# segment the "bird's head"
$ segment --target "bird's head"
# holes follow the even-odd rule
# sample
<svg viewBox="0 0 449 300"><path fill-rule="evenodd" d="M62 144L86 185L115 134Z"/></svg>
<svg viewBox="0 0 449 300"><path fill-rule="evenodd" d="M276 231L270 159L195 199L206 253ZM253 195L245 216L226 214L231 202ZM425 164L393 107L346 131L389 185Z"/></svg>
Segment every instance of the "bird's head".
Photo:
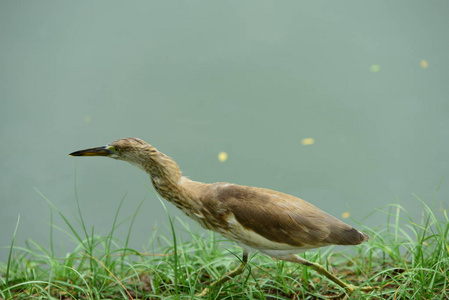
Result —
<svg viewBox="0 0 449 300"><path fill-rule="evenodd" d="M141 166L146 157L152 153L157 152L156 149L145 142L137 138L124 138L115 141L107 145L83 150L76 151L68 155L73 156L103 156L121 160L134 164Z"/></svg>

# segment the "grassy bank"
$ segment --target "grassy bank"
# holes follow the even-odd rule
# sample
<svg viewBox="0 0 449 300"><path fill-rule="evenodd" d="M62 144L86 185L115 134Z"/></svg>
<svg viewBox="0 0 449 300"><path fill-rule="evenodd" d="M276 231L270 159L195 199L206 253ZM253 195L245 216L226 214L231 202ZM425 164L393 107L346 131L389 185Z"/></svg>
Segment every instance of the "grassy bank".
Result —
<svg viewBox="0 0 449 300"><path fill-rule="evenodd" d="M53 212L66 221L67 232L77 243L76 249L62 257L55 256L53 241L49 247L44 247L30 240L27 247L15 247L12 239L8 261L0 263L0 299L7 299L128 299L191 299L214 279L238 265L242 251L213 233L201 235L192 232L181 220L169 218L167 234L155 229L151 243L153 249L144 253L128 247L129 238L120 242L113 236L119 223L117 219L118 209L109 236L97 236L85 226L80 212L80 229L74 227L59 210L49 202ZM301 254L304 258L322 264L347 282L363 286L376 286L376 290L368 293L357 291L352 299L449 299L449 221L446 210L433 210L417 199L422 206L422 217L413 221L399 205L391 205L383 210L373 213L384 226L374 229L359 227L372 236L370 240L362 245L350 248L349 252L339 252L330 247ZM333 296L343 293L340 288L306 267L296 264L277 261L260 254L252 254L245 273L210 293L208 299L322 299L326 296ZM190 234L188 241L181 240L180 231L186 231ZM137 213L129 219L128 232L130 233Z"/></svg>

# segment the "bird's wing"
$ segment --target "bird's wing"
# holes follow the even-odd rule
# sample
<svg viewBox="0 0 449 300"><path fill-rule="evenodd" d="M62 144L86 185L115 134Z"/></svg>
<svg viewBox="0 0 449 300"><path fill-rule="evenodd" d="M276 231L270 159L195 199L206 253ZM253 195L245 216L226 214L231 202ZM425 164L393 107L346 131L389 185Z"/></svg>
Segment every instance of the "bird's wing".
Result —
<svg viewBox="0 0 449 300"><path fill-rule="evenodd" d="M365 240L365 235L349 225L342 222L305 201L290 195L267 189L221 183L217 183L210 186L202 201L204 205L204 216L214 215L214 222L230 226L225 230L232 230L233 223L237 222L239 226L270 241L300 248L309 248L320 247L332 244L347 245L359 244Z"/></svg>

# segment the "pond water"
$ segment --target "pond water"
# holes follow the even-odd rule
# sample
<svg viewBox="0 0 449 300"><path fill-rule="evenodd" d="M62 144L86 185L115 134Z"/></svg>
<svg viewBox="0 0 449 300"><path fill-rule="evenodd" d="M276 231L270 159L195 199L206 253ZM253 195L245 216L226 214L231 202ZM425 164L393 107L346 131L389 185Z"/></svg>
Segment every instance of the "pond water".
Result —
<svg viewBox="0 0 449 300"><path fill-rule="evenodd" d="M145 247L154 227L168 224L162 205L151 190L148 176L132 165L104 158L74 158L67 155L73 151L106 144L119 138L130 136L139 137L175 159L186 176L202 182L224 181L274 189L300 197L338 217L353 225L377 226L386 222L387 214L368 215L394 202L403 205L412 216L420 216L421 206L414 194L439 210L448 208L449 148L449 38L448 2L390 1L309 2L241 1L202 2L198 1L119 2L4 1L0 5L1 67L1 175L0 246L9 246L19 214L21 215L15 243L22 246L30 238L48 247L50 236L49 223L68 231L63 221L40 194L44 195L78 229L77 196L88 229L100 234L108 234L121 199L125 198L118 220L124 220L134 213L143 200L132 231L131 246L139 250ZM65 234L55 230L55 248L62 253L73 250L74 244ZM175 207L168 205L170 214L187 220ZM118 229L119 238L126 236L127 224ZM6 257L7 249L1 248L1 258Z"/></svg>

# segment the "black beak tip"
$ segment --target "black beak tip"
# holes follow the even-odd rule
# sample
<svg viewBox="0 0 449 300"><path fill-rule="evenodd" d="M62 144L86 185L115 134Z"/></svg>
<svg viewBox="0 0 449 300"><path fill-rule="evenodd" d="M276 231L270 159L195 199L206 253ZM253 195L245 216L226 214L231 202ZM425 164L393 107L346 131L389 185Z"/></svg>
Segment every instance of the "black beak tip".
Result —
<svg viewBox="0 0 449 300"><path fill-rule="evenodd" d="M101 147L91 148L83 150L76 151L69 154L71 156L109 156L111 153L111 151L104 146Z"/></svg>

